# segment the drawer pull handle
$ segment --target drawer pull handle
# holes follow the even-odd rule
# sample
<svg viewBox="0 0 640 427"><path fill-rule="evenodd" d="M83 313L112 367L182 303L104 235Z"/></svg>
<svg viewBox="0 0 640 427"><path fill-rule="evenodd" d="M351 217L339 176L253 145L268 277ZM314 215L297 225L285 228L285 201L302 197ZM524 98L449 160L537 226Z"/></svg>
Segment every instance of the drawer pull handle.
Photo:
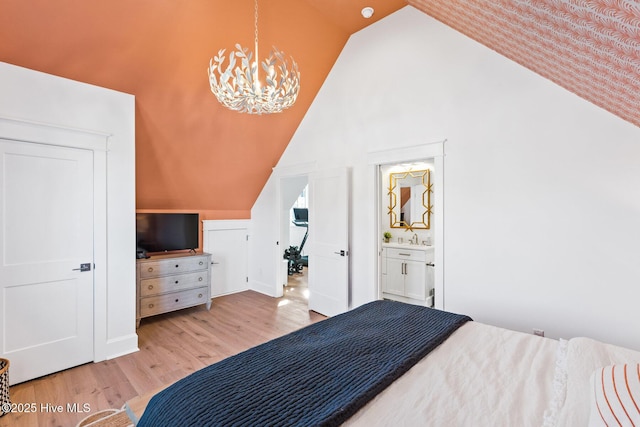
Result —
<svg viewBox="0 0 640 427"><path fill-rule="evenodd" d="M198 281L202 281L203 279L204 278L200 277L199 276Z"/></svg>
<svg viewBox="0 0 640 427"><path fill-rule="evenodd" d="M200 293L198 296L198 298L202 298L203 294Z"/></svg>
<svg viewBox="0 0 640 427"><path fill-rule="evenodd" d="M405 256L411 256L411 254L403 253L398 253L398 255Z"/></svg>
<svg viewBox="0 0 640 427"><path fill-rule="evenodd" d="M177 280L176 279L175 284L178 284L180 282Z"/></svg>
<svg viewBox="0 0 640 427"><path fill-rule="evenodd" d="M149 267L148 270L148 272L153 272L153 268L151 267Z"/></svg>
<svg viewBox="0 0 640 427"><path fill-rule="evenodd" d="M176 304L178 301L179 303L179 299L175 299Z"/></svg>
<svg viewBox="0 0 640 427"><path fill-rule="evenodd" d="M199 265L203 265L204 263L205 262L201 261L200 260Z"/></svg>
<svg viewBox="0 0 640 427"><path fill-rule="evenodd" d="M176 263L175 268L178 268L180 266L177 264Z"/></svg>
<svg viewBox="0 0 640 427"><path fill-rule="evenodd" d="M149 308L153 308L154 306L154 304L149 304L149 306L148 304Z"/></svg>
<svg viewBox="0 0 640 427"><path fill-rule="evenodd" d="M150 290L154 289L153 288L153 285L149 285L148 288Z"/></svg>

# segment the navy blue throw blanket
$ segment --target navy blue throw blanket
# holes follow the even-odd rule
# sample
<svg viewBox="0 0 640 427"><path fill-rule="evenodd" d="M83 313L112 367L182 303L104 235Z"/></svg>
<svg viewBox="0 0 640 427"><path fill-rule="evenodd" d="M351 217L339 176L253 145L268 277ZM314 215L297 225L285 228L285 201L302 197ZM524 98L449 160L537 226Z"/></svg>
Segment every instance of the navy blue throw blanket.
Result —
<svg viewBox="0 0 640 427"><path fill-rule="evenodd" d="M160 392L151 399L137 427L182 426L335 426L344 422L380 392L408 370L467 321L469 317L419 306L390 301L375 301L340 315L326 319L284 336L255 347L197 371Z"/></svg>

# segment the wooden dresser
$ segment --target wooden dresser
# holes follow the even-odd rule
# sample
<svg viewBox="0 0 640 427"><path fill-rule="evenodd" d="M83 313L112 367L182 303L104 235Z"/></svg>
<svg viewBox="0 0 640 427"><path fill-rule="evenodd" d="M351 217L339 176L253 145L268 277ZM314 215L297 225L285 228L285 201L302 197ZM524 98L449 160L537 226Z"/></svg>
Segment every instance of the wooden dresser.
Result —
<svg viewBox="0 0 640 427"><path fill-rule="evenodd" d="M149 259L137 259L137 299L136 318L138 327L142 318L202 304L209 310L211 305L210 286L211 262L211 255L207 253L197 253L199 254L161 255L153 256Z"/></svg>

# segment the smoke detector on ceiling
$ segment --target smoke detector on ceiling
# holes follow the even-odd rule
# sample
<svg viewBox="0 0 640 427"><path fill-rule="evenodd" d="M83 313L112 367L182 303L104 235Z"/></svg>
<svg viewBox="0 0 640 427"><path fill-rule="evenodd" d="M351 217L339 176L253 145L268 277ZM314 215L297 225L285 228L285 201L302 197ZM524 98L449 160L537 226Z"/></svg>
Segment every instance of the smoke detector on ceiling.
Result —
<svg viewBox="0 0 640 427"><path fill-rule="evenodd" d="M363 17L368 19L369 18L373 15L374 11L375 10L371 7L366 7L361 10L361 13Z"/></svg>

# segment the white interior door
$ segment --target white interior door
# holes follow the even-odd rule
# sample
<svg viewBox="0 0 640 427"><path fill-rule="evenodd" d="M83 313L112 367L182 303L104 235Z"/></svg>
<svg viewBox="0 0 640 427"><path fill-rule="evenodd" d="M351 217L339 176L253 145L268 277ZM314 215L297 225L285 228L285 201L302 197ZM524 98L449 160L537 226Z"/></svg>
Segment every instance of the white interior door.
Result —
<svg viewBox="0 0 640 427"><path fill-rule="evenodd" d="M11 361L10 381L18 383L93 360L93 155L92 151L28 143L21 143L0 139L0 354Z"/></svg>
<svg viewBox="0 0 640 427"><path fill-rule="evenodd" d="M308 240L309 266L308 272L309 300L309 309L328 316L333 316L348 310L349 284L349 193L348 169L342 168L311 173L309 181L309 236Z"/></svg>
<svg viewBox="0 0 640 427"><path fill-rule="evenodd" d="M204 251L212 255L211 286L211 296L215 297L243 291L248 289L247 276L247 228L242 229L218 229L205 231L204 247Z"/></svg>

